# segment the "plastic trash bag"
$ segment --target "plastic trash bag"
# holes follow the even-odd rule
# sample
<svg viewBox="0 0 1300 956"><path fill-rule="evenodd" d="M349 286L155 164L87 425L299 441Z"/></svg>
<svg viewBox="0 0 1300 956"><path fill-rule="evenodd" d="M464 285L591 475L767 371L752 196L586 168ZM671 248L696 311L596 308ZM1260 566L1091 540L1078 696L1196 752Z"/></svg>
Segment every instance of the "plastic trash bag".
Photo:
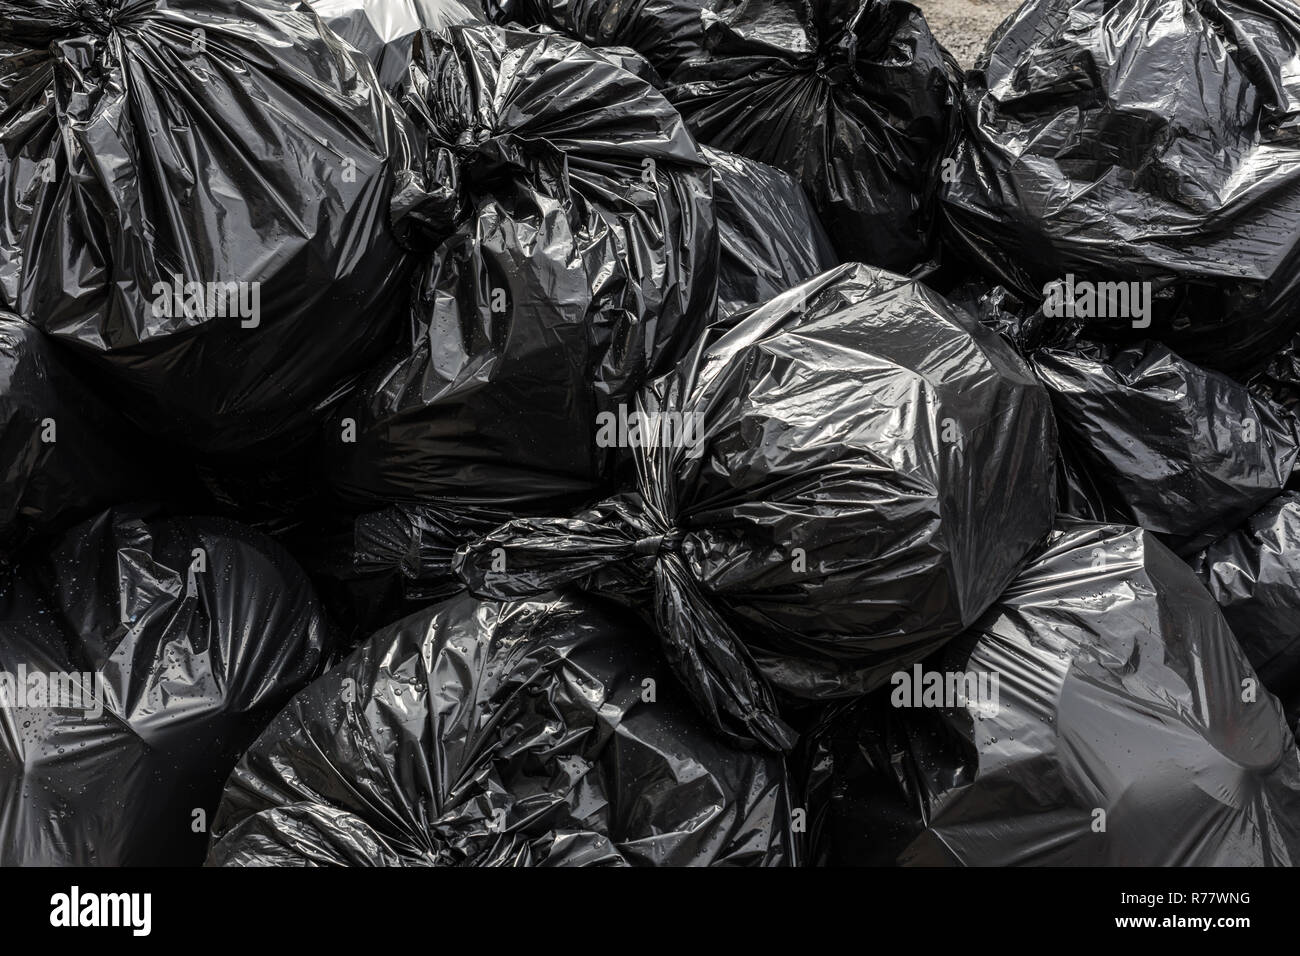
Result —
<svg viewBox="0 0 1300 956"><path fill-rule="evenodd" d="M720 308L725 314L765 302L795 285L840 264L801 186L786 174L768 165L707 147L702 151L712 166L714 206L717 219L720 250L718 290Z"/></svg>
<svg viewBox="0 0 1300 956"><path fill-rule="evenodd" d="M807 191L841 258L905 272L931 257L940 160L956 128L959 76L955 61L932 36L918 8L898 0L756 0L716 0L705 12L707 53L680 66L667 93L702 143L773 165L793 175Z"/></svg>
<svg viewBox="0 0 1300 956"><path fill-rule="evenodd" d="M154 442L136 431L84 383L38 330L13 315L0 312L0 462L4 471L0 487L0 555L8 555L36 534L60 530L110 505L161 491L160 480L168 471L152 454Z"/></svg>
<svg viewBox="0 0 1300 956"><path fill-rule="evenodd" d="M364 54L371 63L382 87L398 95L406 88L415 39L421 29L436 31L452 25L485 21L484 9L476 0L310 0L309 5L333 32Z"/></svg>
<svg viewBox="0 0 1300 956"><path fill-rule="evenodd" d="M606 602L549 598L515 603L479 602L464 595L380 631L340 665L293 700L247 753L231 776L214 824L209 865L459 865L463 866L698 865L788 865L796 863L789 790L783 760L770 754L739 751L711 737L660 662L651 638L626 611Z"/></svg>
<svg viewBox="0 0 1300 956"><path fill-rule="evenodd" d="M1300 756L1278 701L1262 689L1213 600L1187 567L1143 529L1067 522L973 629L890 689L851 705L815 733L809 805L814 861L822 864L991 865L1293 865L1300 850Z"/></svg>
<svg viewBox="0 0 1300 956"><path fill-rule="evenodd" d="M468 507L459 502L402 502L355 516L338 514L307 521L288 535L283 542L301 561L317 585L322 600L351 643L364 639L380 628L460 592L465 588L452 567L455 550L513 517L506 511Z"/></svg>
<svg viewBox="0 0 1300 956"><path fill-rule="evenodd" d="M615 65L633 74L652 86L661 89L665 85L658 73L648 60L629 47L619 46L592 47L592 49ZM533 31L541 30L541 27L531 27Z"/></svg>
<svg viewBox="0 0 1300 956"><path fill-rule="evenodd" d="M1300 715L1300 494L1289 492L1279 496L1254 515L1242 527L1231 532L1196 555L1190 563L1222 609L1228 623L1263 685L1285 706L1289 725L1295 728Z"/></svg>
<svg viewBox="0 0 1300 956"><path fill-rule="evenodd" d="M703 54L704 30L701 9L706 4L701 0L636 0L630 3L613 0L485 0L492 19L500 23L548 26L593 47L627 47L646 57L659 75L667 79L683 61Z"/></svg>
<svg viewBox="0 0 1300 956"><path fill-rule="evenodd" d="M633 74L657 89L661 89L665 84L658 72L648 59L629 46L613 46L585 43L591 51L616 66ZM498 13L502 25L514 29L521 29L540 36L557 36L576 39L569 34L545 23L523 25L511 21L503 15Z"/></svg>
<svg viewBox="0 0 1300 956"><path fill-rule="evenodd" d="M1300 419L1300 337L1296 337L1276 353L1254 374L1246 379L1253 393L1287 409L1293 415Z"/></svg>
<svg viewBox="0 0 1300 956"><path fill-rule="evenodd" d="M408 343L374 369L326 433L322 469L338 496L351 506L370 510L393 502L445 499L515 511L584 503L610 484L617 451L596 445L596 416L627 401L648 375L665 371L691 346L715 314L718 251L709 168L673 107L643 81L568 38L488 26L452 28L429 41L407 102L427 140L424 198L405 211L402 227L435 244L413 304Z"/></svg>
<svg viewBox="0 0 1300 956"><path fill-rule="evenodd" d="M1095 333L1134 336L1133 322L1143 323L1137 336L1158 338L1192 361L1232 371L1247 369L1274 352L1300 324L1300 207L1300 11L1276 0L1130 0L1035 0L1024 4L997 30L966 81L966 131L953 154L952 174L941 190L948 238L966 257L1036 302L1048 283L1059 281L1150 283L1150 315L1089 315Z"/></svg>
<svg viewBox="0 0 1300 956"><path fill-rule="evenodd" d="M1228 377L1187 362L1159 343L1145 342L1126 347L1086 342L1071 347L1033 351L1029 362L1053 398L1064 465L1061 510L1078 517L1135 524L1161 535L1168 545L1185 554L1195 551L1236 527L1283 490L1300 452L1300 429L1294 416Z"/></svg>
<svg viewBox="0 0 1300 956"><path fill-rule="evenodd" d="M457 569L473 593L507 599L568 585L623 595L648 610L676 673L714 726L735 739L784 748L792 742L769 686L802 698L822 699L860 694L880 684L897 667L920 659L973 622L1013 578L1027 552L1049 532L1053 515L1055 434L1048 397L1010 347L918 282L860 265L842 265L745 314L713 344L701 343L676 371L653 382L616 425L636 459L637 487L571 519L515 519L456 554Z"/></svg>
<svg viewBox="0 0 1300 956"><path fill-rule="evenodd" d="M388 202L410 157L401 120L364 58L339 41L314 15L274 0L177 0L123 5L115 0L0 0L0 41L30 49L0 59L0 85L10 93L0 119L0 301L81 355L111 384L111 400L151 431L204 453L276 456L313 435L318 403L393 344L399 312L408 297L409 264L391 234Z"/></svg>
<svg viewBox="0 0 1300 956"><path fill-rule="evenodd" d="M322 671L327 647L326 623L305 576L281 548L263 536L221 519L153 518L143 511L121 509L104 513L68 532L41 561L0 582L0 694L10 695L0 717L0 865L179 865L200 863L223 783L242 752L294 693Z"/></svg>

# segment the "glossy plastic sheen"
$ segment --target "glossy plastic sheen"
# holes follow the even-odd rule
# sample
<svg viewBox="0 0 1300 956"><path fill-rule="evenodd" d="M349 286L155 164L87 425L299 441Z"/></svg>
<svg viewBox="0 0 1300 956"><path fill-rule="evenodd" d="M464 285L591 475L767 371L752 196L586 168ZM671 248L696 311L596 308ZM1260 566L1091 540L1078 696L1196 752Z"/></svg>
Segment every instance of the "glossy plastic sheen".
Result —
<svg viewBox="0 0 1300 956"><path fill-rule="evenodd" d="M407 86L415 39L421 30L437 31L452 25L485 21L484 12L477 0L309 0L309 5L331 30L366 56L371 63L382 86L391 92L400 93Z"/></svg>
<svg viewBox="0 0 1300 956"><path fill-rule="evenodd" d="M406 295L409 264L389 232L389 200L408 150L400 118L363 57L343 44L312 15L275 0L98 0L0 0L0 42L32 47L0 58L0 86L10 91L0 117L0 302L81 354L111 386L108 399L152 430L203 453L270 456L311 435L316 404L390 345Z"/></svg>
<svg viewBox="0 0 1300 956"><path fill-rule="evenodd" d="M660 75L666 79L683 61L703 54L704 30L701 9L705 4L696 0L548 0L485 0L496 22L549 26L594 47L627 47L646 57Z"/></svg>
<svg viewBox="0 0 1300 956"><path fill-rule="evenodd" d="M1278 701L1262 688L1210 595L1188 568L1146 531L1124 526L1066 523L975 627L926 664L927 671L986 679L984 696L927 708L896 686L852 706L817 732L809 805L815 862L832 864L987 865L1293 865L1300 853L1300 757ZM996 698L986 690L998 677Z"/></svg>
<svg viewBox="0 0 1300 956"><path fill-rule="evenodd" d="M464 595L377 633L342 664L297 697L254 744L232 775L214 825L210 865L446 865L479 866L688 865L789 865L795 862L788 783L783 761L773 755L736 750L708 734L658 658L654 640L627 612L609 603L551 598L513 603L479 602Z"/></svg>
<svg viewBox="0 0 1300 956"><path fill-rule="evenodd" d="M737 155L706 147L703 151L713 170L713 191L721 254L718 285L720 311L730 314L748 306L758 305L799 283L838 265L839 261L800 184L778 169Z"/></svg>
<svg viewBox="0 0 1300 956"><path fill-rule="evenodd" d="M1300 10L1284 0L1029 0L998 28L966 81L965 130L941 201L949 239L964 256L1035 303L1043 297L1045 284L1073 275L1089 282L1151 282L1154 295L1151 323L1139 336L1160 338L1188 359L1213 367L1242 372L1267 359L1300 323L1300 55ZM1091 319L1098 332L1132 337L1131 315Z"/></svg>
<svg viewBox="0 0 1300 956"><path fill-rule="evenodd" d="M1029 361L1051 395L1060 432L1065 484L1061 499L1061 511L1078 517L1135 524L1161 535L1165 543L1186 555L1233 529L1284 489L1300 451L1300 431L1295 416L1228 377L1187 362L1159 343L1147 342L1127 347L1094 343L1035 351Z"/></svg>
<svg viewBox="0 0 1300 956"><path fill-rule="evenodd" d="M673 75L668 95L702 143L773 165L793 175L807 191L842 260L863 262L905 273L931 257L939 162L956 127L959 74L954 60L932 36L918 8L898 0L717 0L704 11L707 54L684 63Z"/></svg>
<svg viewBox="0 0 1300 956"><path fill-rule="evenodd" d="M195 865L203 860L206 837L225 779L240 755L289 698L323 670L327 648L327 623L303 573L277 544L231 522L215 519L153 519L138 511L109 511L69 531L44 558L0 581L0 672L94 672L102 676L102 715L67 707L7 706L0 710L0 865Z"/></svg>
<svg viewBox="0 0 1300 956"><path fill-rule="evenodd" d="M466 498L468 503L517 509L589 500L608 488L617 459L615 450L596 445L595 417L628 401L648 375L664 372L692 345L716 312L718 246L709 167L676 112L653 87L567 37L485 26L451 28L437 36L429 34L407 102L417 128L426 137L423 197L403 209L401 221L415 242L428 242L406 345L374 368L325 434L324 470L336 493L351 505L369 509L399 500ZM356 421L355 442L343 440L346 419Z"/></svg>
<svg viewBox="0 0 1300 956"><path fill-rule="evenodd" d="M1224 536L1194 557L1191 564L1222 609L1224 616L1265 687L1282 701L1293 730L1300 719L1300 494L1288 492L1271 501L1239 528Z"/></svg>
<svg viewBox="0 0 1300 956"><path fill-rule="evenodd" d="M473 592L494 597L521 596L568 584L628 596L651 613L669 660L715 728L738 739L785 747L793 738L777 712L771 685L800 697L820 699L858 695L882 683L897 666L918 660L972 623L1017 573L1026 554L1049 531L1054 510L1055 433L1048 396L1005 342L917 282L859 265L845 265L814 279L746 314L715 343L702 343L674 372L645 389L636 407L659 421L694 422L695 441L661 441L636 446L637 488L571 520L517 519L457 553L457 568Z"/></svg>

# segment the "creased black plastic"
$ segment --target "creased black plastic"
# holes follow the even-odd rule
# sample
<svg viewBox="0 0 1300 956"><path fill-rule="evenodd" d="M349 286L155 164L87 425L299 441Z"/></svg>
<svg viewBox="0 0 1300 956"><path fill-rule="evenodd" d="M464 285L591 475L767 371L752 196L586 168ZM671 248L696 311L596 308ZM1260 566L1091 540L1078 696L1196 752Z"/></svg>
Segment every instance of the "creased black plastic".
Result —
<svg viewBox="0 0 1300 956"><path fill-rule="evenodd" d="M113 504L164 492L162 480L169 472L153 456L153 440L135 430L87 386L37 329L11 314L0 314L0 555L9 554L37 534L59 530Z"/></svg>
<svg viewBox="0 0 1300 956"><path fill-rule="evenodd" d="M113 402L152 431L210 454L278 455L290 442L311 437L316 403L392 344L408 294L409 263L391 235L389 204L394 187L405 189L409 151L402 118L363 57L328 31L314 15L274 0L83 0L0 0L0 41L33 48L0 58L0 86L8 92L0 120L0 298L12 310L76 350L111 383ZM203 307L185 292L184 283L202 283Z"/></svg>
<svg viewBox="0 0 1300 956"><path fill-rule="evenodd" d="M1148 342L1127 346L1084 342L1070 348L1042 349L1031 354L1030 363L1052 397L1060 434L1063 461L1061 511L1079 517L1138 525L1161 535L1166 544L1187 555L1233 529L1284 489L1300 451L1300 427L1293 415L1228 377L1187 362L1159 343Z"/></svg>
<svg viewBox="0 0 1300 956"><path fill-rule="evenodd" d="M635 75L655 88L662 88L664 84L662 79L649 61L630 47L618 46L593 47L593 50L615 65ZM541 30L541 27L530 27L533 31Z"/></svg>
<svg viewBox="0 0 1300 956"><path fill-rule="evenodd" d="M654 640L627 611L609 603L551 597L516 603L479 602L464 595L379 632L340 665L295 698L247 753L231 776L214 825L209 865L450 865L473 866L692 865L790 865L796 862L789 787L783 760L773 755L736 750L709 735L659 659Z"/></svg>
<svg viewBox="0 0 1300 956"><path fill-rule="evenodd" d="M1213 600L1191 571L1149 533L1132 527L1066 523L980 622L925 666L933 672L999 678L998 694L951 707L893 707L893 695L908 703L905 684L854 703L817 731L809 804L813 860L819 864L996 865L1293 865L1300 853L1300 756L1278 701L1262 688Z"/></svg>
<svg viewBox="0 0 1300 956"><path fill-rule="evenodd" d="M304 0L333 32L364 54L374 67L380 83L386 90L400 95L407 85L415 38L421 30L437 31L453 25L486 21L484 11L478 0Z"/></svg>
<svg viewBox="0 0 1300 956"><path fill-rule="evenodd" d="M627 47L646 57L661 77L668 78L684 60L702 55L704 46L703 0L535 0L485 0L491 16L496 22L549 26L593 47Z"/></svg>
<svg viewBox="0 0 1300 956"><path fill-rule="evenodd" d="M1192 361L1236 372L1267 359L1300 323L1300 107L1300 10L1283 0L1034 0L1025 3L996 31L966 82L966 133L959 141L951 181L943 186L942 208L949 239L966 257L1036 302L1046 284L1071 274L1090 281L1150 281L1154 290L1152 324L1139 335L1163 340ZM1098 331L1133 337L1130 316L1091 320Z"/></svg>
<svg viewBox="0 0 1300 956"><path fill-rule="evenodd" d="M680 66L667 93L701 142L778 167L793 175L808 193L841 258L905 272L932 257L940 160L956 127L959 74L954 60L932 36L918 8L897 0L715 0L705 11L707 53Z"/></svg>
<svg viewBox="0 0 1300 956"><path fill-rule="evenodd" d="M421 276L406 345L375 368L326 434L323 471L339 496L351 505L369 509L399 500L464 499L469 504L517 509L586 503L607 488L618 457L595 443L595 416L629 399L648 375L666 371L693 343L716 313L717 236L712 207L710 169L676 112L656 90L603 57L565 37L487 26L450 28L418 50L420 73L406 101L424 134L426 195L403 211L403 228L435 246ZM346 440L348 419L355 421L355 442Z"/></svg>
<svg viewBox="0 0 1300 956"><path fill-rule="evenodd" d="M776 168L737 155L706 147L702 150L713 170L713 193L720 248L718 290L720 311L730 313L765 302L799 283L837 266L839 261L799 182Z"/></svg>
<svg viewBox="0 0 1300 956"><path fill-rule="evenodd" d="M1239 527L1197 554L1190 562L1222 609L1228 623L1264 686L1281 700L1293 729L1300 718L1300 494L1289 492L1276 498Z"/></svg>
<svg viewBox="0 0 1300 956"><path fill-rule="evenodd" d="M918 282L860 265L844 265L801 285L742 317L716 343L699 345L674 373L653 382L638 399L638 411L694 423L694 441L661 441L635 449L637 488L573 519L517 519L457 553L457 569L474 593L506 599L571 584L606 593L625 593L649 607L670 662L714 727L738 739L785 747L792 737L777 713L769 683L799 697L820 699L860 694L881 683L896 666L919 659L973 622L1017 572L1026 553L1049 531L1054 508L1055 433L1048 396L1008 345Z"/></svg>
<svg viewBox="0 0 1300 956"><path fill-rule="evenodd" d="M1285 408L1300 419L1300 335L1281 348L1254 374L1246 378L1252 392Z"/></svg>
<svg viewBox="0 0 1300 956"><path fill-rule="evenodd" d="M139 509L108 511L72 529L45 557L0 582L0 671L87 672L102 674L101 715L64 707L0 707L0 865L193 865L203 861L207 837L224 781L243 751L295 693L322 671L328 642L325 620L305 576L284 550L265 537L220 519L154 518ZM203 570L197 570L195 548L203 551Z"/></svg>
<svg viewBox="0 0 1300 956"><path fill-rule="evenodd" d="M378 629L462 591L464 586L451 565L456 549L513 517L505 511L470 507L461 502L401 502L356 516L334 515L306 523L286 540L286 546L301 559L318 586L322 601L353 643L374 633Z"/></svg>

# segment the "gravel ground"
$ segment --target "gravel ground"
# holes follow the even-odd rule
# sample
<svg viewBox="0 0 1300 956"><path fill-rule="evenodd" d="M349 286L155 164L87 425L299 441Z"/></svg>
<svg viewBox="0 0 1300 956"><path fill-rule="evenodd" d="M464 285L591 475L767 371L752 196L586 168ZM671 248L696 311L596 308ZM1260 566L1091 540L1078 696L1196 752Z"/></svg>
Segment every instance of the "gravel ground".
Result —
<svg viewBox="0 0 1300 956"><path fill-rule="evenodd" d="M954 55L963 68L970 68L985 42L997 25L1019 6L1020 0L912 0L924 13L933 33Z"/></svg>

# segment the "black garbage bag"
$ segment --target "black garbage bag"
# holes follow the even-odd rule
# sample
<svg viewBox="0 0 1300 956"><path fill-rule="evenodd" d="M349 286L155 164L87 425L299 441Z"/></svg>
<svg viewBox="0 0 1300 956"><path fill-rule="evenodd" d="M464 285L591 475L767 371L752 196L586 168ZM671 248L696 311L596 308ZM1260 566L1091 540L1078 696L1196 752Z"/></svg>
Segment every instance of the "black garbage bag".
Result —
<svg viewBox="0 0 1300 956"><path fill-rule="evenodd" d="M1049 398L1006 343L916 281L852 263L823 274L743 316L713 344L700 344L675 372L654 381L609 429L636 456L637 489L613 498L572 519L516 519L457 553L456 567L474 594L503 599L568 585L624 595L649 611L675 671L716 728L738 739L780 747L791 743L768 684L812 700L855 695L881 684L895 668L920 659L973 622L1013 578L1027 552L1049 531L1055 507L1053 468L1055 437Z"/></svg>
<svg viewBox="0 0 1300 956"><path fill-rule="evenodd" d="M404 228L437 244L419 282L407 345L376 367L326 432L322 472L345 503L369 510L399 501L458 499L468 506L506 508L518 513L588 502L609 484L618 455L596 444L596 417L625 403L648 375L665 371L691 346L715 314L718 251L709 167L673 108L651 87L598 54L565 37L487 26L450 28L419 51L418 77L406 101L428 139L425 169L428 192L403 215Z"/></svg>
<svg viewBox="0 0 1300 956"><path fill-rule="evenodd" d="M684 63L671 77L673 84L666 92L701 142L772 165L792 174L807 191L841 258L905 272L931 257L940 160L956 128L959 75L955 61L932 36L919 9L899 0L714 0L705 13L707 54Z"/></svg>
<svg viewBox="0 0 1300 956"><path fill-rule="evenodd" d="M1246 523L1197 554L1190 562L1221 608L1225 618L1263 685L1283 703L1290 727L1295 728L1300 717L1300 494L1288 491L1255 513Z"/></svg>
<svg viewBox="0 0 1300 956"><path fill-rule="evenodd" d="M713 193L720 248L718 287L719 307L725 314L768 301L776 295L839 264L836 255L801 186L788 175L768 165L710 148L702 150L713 170Z"/></svg>
<svg viewBox="0 0 1300 956"><path fill-rule="evenodd" d="M280 0L177 0L123 3L118 0L0 0L0 41L28 49L0 58L0 84L9 94L0 116L0 299L13 311L76 350L111 383L112 400L151 431L213 455L279 456L296 441L312 438L318 403L393 344L397 319L409 295L409 263L392 236L388 203L410 160L402 118L361 55L346 46L307 11L291 9Z"/></svg>
<svg viewBox="0 0 1300 956"><path fill-rule="evenodd" d="M295 698L243 758L231 777L214 823L209 865L459 865L463 866L698 865L790 865L797 862L785 761L774 755L737 750L709 735L658 658L653 639L628 612L611 603L554 597L512 603L478 602L464 595L380 631L340 665Z"/></svg>
<svg viewBox="0 0 1300 956"><path fill-rule="evenodd" d="M1300 83L1300 11L1279 0L1033 0L1024 4L997 30L967 80L965 98L966 134L959 139L941 202L949 240L965 257L1037 302L1052 282L1148 284L1149 313L1129 316L1109 302L1077 303L1099 333L1161 339L1192 361L1230 371L1248 369L1274 352L1300 324Z"/></svg>
<svg viewBox="0 0 1300 956"><path fill-rule="evenodd" d="M620 68L632 73L652 86L661 89L665 83L648 60L630 47L620 46L605 46L603 47L594 47L593 50ZM541 27L530 27L531 30L538 31Z"/></svg>
<svg viewBox="0 0 1300 956"><path fill-rule="evenodd" d="M498 23L550 27L593 47L626 47L645 57L663 78L668 78L684 60L703 55L704 31L702 16L705 0L586 0L485 0L490 16Z"/></svg>
<svg viewBox="0 0 1300 956"><path fill-rule="evenodd" d="M1300 419L1300 337L1296 337L1274 355L1254 374L1246 378L1252 392L1287 409L1291 413Z"/></svg>
<svg viewBox="0 0 1300 956"><path fill-rule="evenodd" d="M296 692L322 671L328 644L326 622L305 576L279 545L220 518L156 518L138 508L108 511L70 530L38 564L6 575L0 586L0 695L7 696L0 742L0 865L190 865L202 862L212 818L226 777L245 748Z"/></svg>
<svg viewBox="0 0 1300 956"><path fill-rule="evenodd" d="M1039 349L1030 356L1031 365L1051 395L1060 432L1062 467L1061 511L1077 517L1134 524L1161 535L1166 544L1187 555L1235 528L1284 489L1300 451L1300 425L1292 414L1226 376L1184 360L1163 345L1150 341L1127 346L1082 341L1072 348Z"/></svg>
<svg viewBox="0 0 1300 956"><path fill-rule="evenodd" d="M1143 529L1066 522L979 623L923 667L901 672L891 689L852 703L814 732L808 804L813 861L833 865L1294 865L1300 855L1300 756L1278 701L1262 688L1213 600L1188 567Z"/></svg>
<svg viewBox="0 0 1300 956"><path fill-rule="evenodd" d="M383 627L464 590L451 562L457 549L511 519L512 515L502 510L470 507L460 502L401 502L359 515L336 514L305 522L285 536L283 544L299 558L316 583L323 602L350 645L358 642Z"/></svg>
<svg viewBox="0 0 1300 956"><path fill-rule="evenodd" d="M165 492L161 478L168 472L152 453L154 441L137 432L81 380L56 349L37 329L16 317L0 311L0 466L4 470L0 490L0 555L9 555L35 535L56 531L91 515L109 505Z"/></svg>
<svg viewBox="0 0 1300 956"><path fill-rule="evenodd" d="M388 91L400 95L406 89L415 39L421 30L437 31L452 25L485 21L485 12L478 0L307 0L311 8L333 32L364 54L373 66L380 83Z"/></svg>
<svg viewBox="0 0 1300 956"><path fill-rule="evenodd" d="M1059 323L1045 317L1041 309L1033 309L1011 291L1000 285L992 284L977 277L970 277L951 286L940 286L927 282L952 304L963 309L979 320L981 324L1000 335L1024 358L1029 358L1037 350L1049 348L1074 348L1078 343L1081 326Z"/></svg>

